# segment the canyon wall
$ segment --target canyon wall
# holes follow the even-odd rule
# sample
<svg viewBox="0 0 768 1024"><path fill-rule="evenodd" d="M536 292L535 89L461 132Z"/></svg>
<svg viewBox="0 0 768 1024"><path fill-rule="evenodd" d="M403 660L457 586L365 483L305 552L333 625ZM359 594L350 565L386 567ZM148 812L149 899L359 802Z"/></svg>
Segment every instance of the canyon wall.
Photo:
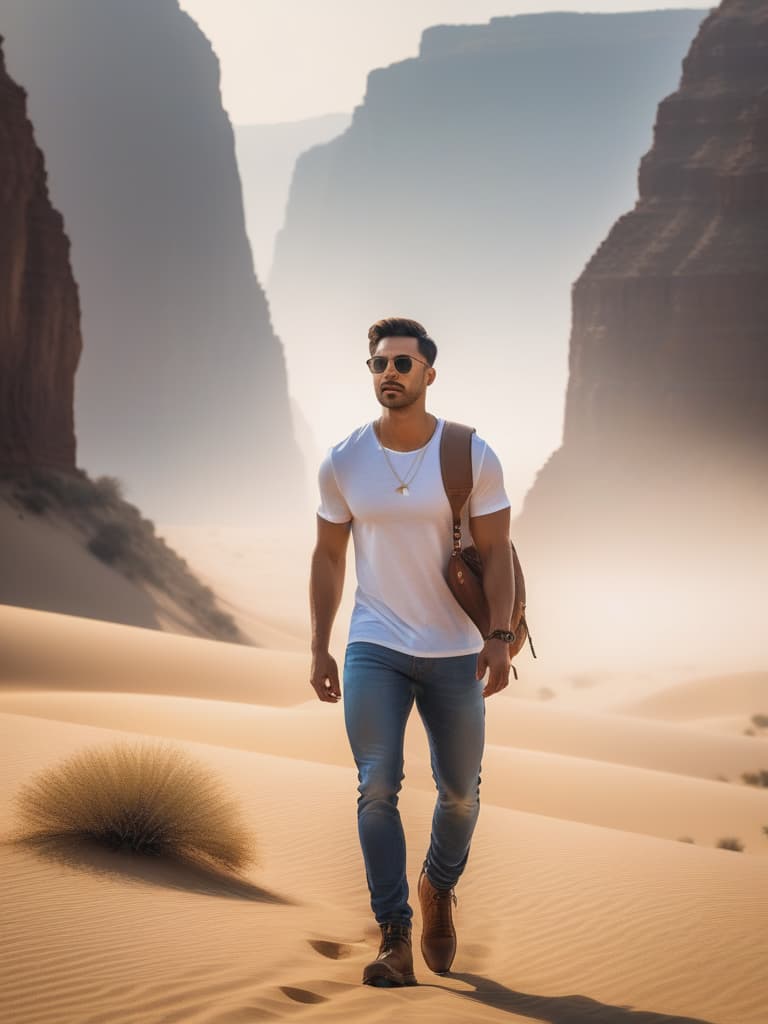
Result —
<svg viewBox="0 0 768 1024"><path fill-rule="evenodd" d="M70 267L69 246L61 215L54 209L49 198L44 156L36 144L32 126L27 116L25 92L7 74L3 52L0 48L0 469L40 465L74 470L76 462L76 441L73 416L74 380L82 347L78 290Z"/></svg>
<svg viewBox="0 0 768 1024"><path fill-rule="evenodd" d="M748 0L727 0L706 20L685 59L680 87L659 105L652 147L640 162L636 207L618 220L573 286L568 388L562 444L541 471L527 498L517 527L530 533L550 528L562 513L563 502L583 519L615 505L629 515L640 504L646 517L657 509L655 528L685 533L693 527L686 512L681 522L670 519L667 498L676 496L681 513L700 505L695 518L712 523L712 510L722 511L722 501L742 504L761 493L768 461L768 6Z"/></svg>
<svg viewBox="0 0 768 1024"><path fill-rule="evenodd" d="M574 660L584 656L635 666L646 657L694 671L765 667L765 582L768 563L768 47L768 4L755 0L726 0L706 18L685 59L680 85L658 108L652 147L640 161L635 207L618 219L573 286L568 384L562 444L541 468L511 529L530 577L531 621L539 621L551 656Z"/></svg>
<svg viewBox="0 0 768 1024"><path fill-rule="evenodd" d="M307 501L302 462L294 435L282 345L274 330L265 293L255 275L247 237L232 125L221 103L218 59L199 27L170 0L3 0L0 10L10 70L29 92L29 114L47 157L52 197L64 216L72 244L73 269L80 286L84 348L75 394L80 459L85 470L120 476L128 498L162 521L248 524L289 517Z"/></svg>
<svg viewBox="0 0 768 1024"><path fill-rule="evenodd" d="M276 327L284 341L292 387L322 443L331 443L377 413L366 368L368 326L382 316L403 315L421 320L438 343L437 378L429 398L432 411L472 424L498 447L508 470L510 497L517 506L543 460L560 443L566 382L570 286L600 239L633 196L637 162L649 145L655 106L678 83L681 61L706 12L699 9L615 14L556 13L493 18L485 25L436 25L423 32L418 56L370 71L364 98L343 135L301 153L294 170L285 223L276 240L274 263L267 287ZM324 352L321 367L310 355L317 350Z"/></svg>
<svg viewBox="0 0 768 1024"><path fill-rule="evenodd" d="M267 281L271 268L275 236L283 223L291 178L296 160L301 153L315 145L324 143L345 131L351 119L351 114L339 112L289 122L235 125L235 140L239 171L242 182L247 230L257 273L261 280Z"/></svg>

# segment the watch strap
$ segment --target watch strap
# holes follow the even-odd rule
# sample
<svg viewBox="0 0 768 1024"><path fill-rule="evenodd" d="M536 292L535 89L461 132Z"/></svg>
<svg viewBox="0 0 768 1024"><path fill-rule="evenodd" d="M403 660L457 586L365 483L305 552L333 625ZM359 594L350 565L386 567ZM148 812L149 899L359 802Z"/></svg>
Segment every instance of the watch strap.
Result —
<svg viewBox="0 0 768 1024"><path fill-rule="evenodd" d="M504 640L505 642L510 643L514 642L515 638L515 632L511 630L495 629L484 637L486 641L492 638L499 638Z"/></svg>

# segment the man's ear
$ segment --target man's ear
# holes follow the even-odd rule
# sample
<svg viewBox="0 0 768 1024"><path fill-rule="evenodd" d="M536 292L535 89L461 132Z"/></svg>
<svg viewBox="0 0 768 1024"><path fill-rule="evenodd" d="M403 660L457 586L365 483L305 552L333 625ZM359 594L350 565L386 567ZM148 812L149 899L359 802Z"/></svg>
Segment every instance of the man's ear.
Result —
<svg viewBox="0 0 768 1024"><path fill-rule="evenodd" d="M428 373L427 386L432 384L436 376L436 370L432 367L430 367Z"/></svg>

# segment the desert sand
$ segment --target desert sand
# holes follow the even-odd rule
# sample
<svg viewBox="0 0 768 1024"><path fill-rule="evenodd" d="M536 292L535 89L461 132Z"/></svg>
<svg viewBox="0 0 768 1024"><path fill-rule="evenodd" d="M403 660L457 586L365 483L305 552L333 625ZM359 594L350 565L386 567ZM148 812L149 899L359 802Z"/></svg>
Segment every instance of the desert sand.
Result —
<svg viewBox="0 0 768 1024"><path fill-rule="evenodd" d="M744 784L741 774L768 768L768 731L745 735L752 714L768 712L768 672L635 674L620 665L613 681L602 670L585 685L547 675L546 661L519 657L520 679L486 702L487 744L481 783L481 810L468 867L457 888L458 953L449 976L431 974L419 951L420 915L414 888L428 839L435 794L424 731L415 707L406 734L406 774L399 804L407 836L417 987L377 990L360 984L362 969L379 948L356 830L357 775L346 740L342 704L321 704L308 684L305 543L268 601L253 574L254 562L269 566L268 551L244 537L228 538L229 560L215 531L178 533L168 538L260 638L260 646L243 647L107 619L110 600L125 600L118 586L102 592L102 616L49 612L32 593L26 607L0 605L1 844L4 886L2 1016L13 1024L171 1021L228 1024L264 1020L479 1022L764 1024L768 1017L762 985L768 946L764 909L768 891L768 790ZM7 841L14 824L12 795L33 774L92 744L141 737L165 738L210 767L236 796L257 839L257 862L239 876L89 847L48 854ZM332 649L341 665L351 597L347 587ZM716 847L723 836L742 840L742 853ZM555 696L540 699L544 679Z"/></svg>

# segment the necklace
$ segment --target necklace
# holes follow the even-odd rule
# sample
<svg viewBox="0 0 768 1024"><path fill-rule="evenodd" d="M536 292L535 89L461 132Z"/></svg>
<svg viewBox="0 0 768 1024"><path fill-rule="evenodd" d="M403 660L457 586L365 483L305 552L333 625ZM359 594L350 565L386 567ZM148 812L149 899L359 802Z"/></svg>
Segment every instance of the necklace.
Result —
<svg viewBox="0 0 768 1024"><path fill-rule="evenodd" d="M410 473L405 481L397 472L386 449L380 441L380 446L389 467L395 477L399 482L396 492L404 496L409 495L408 484L412 482L419 468L433 437L437 431L437 422L435 428L426 444L422 447L412 465Z"/></svg>

